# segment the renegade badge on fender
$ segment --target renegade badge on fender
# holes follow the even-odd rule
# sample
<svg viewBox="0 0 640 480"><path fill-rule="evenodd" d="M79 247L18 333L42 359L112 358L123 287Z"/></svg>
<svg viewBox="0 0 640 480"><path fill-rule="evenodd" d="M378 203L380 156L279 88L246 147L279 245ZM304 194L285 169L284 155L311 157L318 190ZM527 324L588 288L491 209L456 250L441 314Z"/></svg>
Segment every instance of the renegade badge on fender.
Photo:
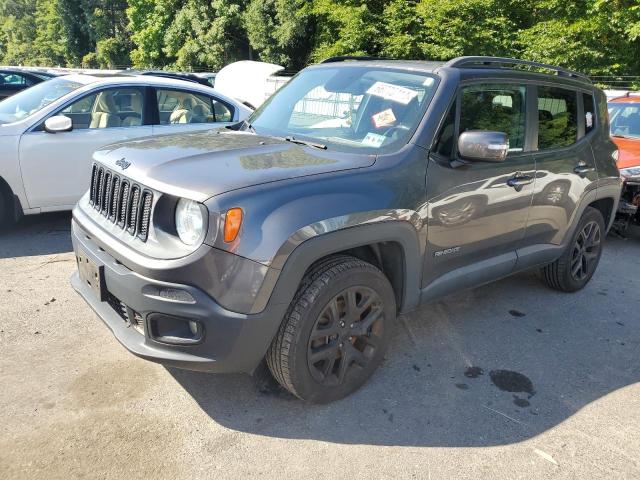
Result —
<svg viewBox="0 0 640 480"><path fill-rule="evenodd" d="M337 58L304 69L247 120L226 130L170 135L113 145L96 151L90 188L73 212L72 235L79 268L71 282L127 349L143 358L178 367L211 372L253 372L264 358L275 378L294 395L311 402L328 402L345 396L363 385L383 359L397 315L451 293L531 268L540 268L549 287L568 292L580 290L594 274L620 195L620 178L614 159L616 148L610 139L605 97L585 76L547 65L495 57L464 57L445 63Z"/></svg>

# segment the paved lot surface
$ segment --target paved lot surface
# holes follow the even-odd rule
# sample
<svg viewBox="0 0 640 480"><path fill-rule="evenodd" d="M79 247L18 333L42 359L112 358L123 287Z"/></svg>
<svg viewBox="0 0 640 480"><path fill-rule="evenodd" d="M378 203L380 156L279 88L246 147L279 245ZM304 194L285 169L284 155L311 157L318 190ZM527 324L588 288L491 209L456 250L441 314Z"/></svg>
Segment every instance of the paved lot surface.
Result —
<svg viewBox="0 0 640 480"><path fill-rule="evenodd" d="M495 478L640 479L640 235L628 240L610 238L599 270L587 289L573 296L546 290L531 273L449 297L399 321L385 365L361 391L342 401L326 406L307 406L275 388L259 389L250 377L239 375L216 376L172 370L130 356L67 284L75 266L69 238L69 215L51 215L24 221L18 229L0 237L0 478L228 478L265 477L288 478Z"/></svg>

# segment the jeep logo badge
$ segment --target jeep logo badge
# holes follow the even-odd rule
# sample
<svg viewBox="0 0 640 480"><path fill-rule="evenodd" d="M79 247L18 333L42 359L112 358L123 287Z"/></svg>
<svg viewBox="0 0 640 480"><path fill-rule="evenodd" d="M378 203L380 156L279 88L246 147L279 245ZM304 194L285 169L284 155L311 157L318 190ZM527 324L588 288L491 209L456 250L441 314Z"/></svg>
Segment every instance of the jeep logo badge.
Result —
<svg viewBox="0 0 640 480"><path fill-rule="evenodd" d="M115 162L116 166L118 166L123 170L127 169L127 168L132 164L124 159L126 158L123 158Z"/></svg>

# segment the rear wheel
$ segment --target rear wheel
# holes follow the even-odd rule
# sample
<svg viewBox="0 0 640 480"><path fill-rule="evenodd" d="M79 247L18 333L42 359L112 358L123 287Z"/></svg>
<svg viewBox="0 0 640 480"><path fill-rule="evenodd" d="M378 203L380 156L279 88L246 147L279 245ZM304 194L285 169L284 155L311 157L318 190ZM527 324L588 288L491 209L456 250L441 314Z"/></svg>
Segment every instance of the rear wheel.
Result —
<svg viewBox="0 0 640 480"><path fill-rule="evenodd" d="M600 261L605 232L605 225L601 212L589 206L581 218L577 229L569 245L560 258L542 269L542 275L545 283L554 289L567 292L572 292L582 289L589 281L593 275Z"/></svg>
<svg viewBox="0 0 640 480"><path fill-rule="evenodd" d="M387 347L390 331L396 312L394 292L388 280L380 270L368 263L353 257L337 256L321 262L305 276L280 328L267 353L267 363L274 376L282 386L301 399L316 403L325 403L345 397L363 385L382 361Z"/></svg>

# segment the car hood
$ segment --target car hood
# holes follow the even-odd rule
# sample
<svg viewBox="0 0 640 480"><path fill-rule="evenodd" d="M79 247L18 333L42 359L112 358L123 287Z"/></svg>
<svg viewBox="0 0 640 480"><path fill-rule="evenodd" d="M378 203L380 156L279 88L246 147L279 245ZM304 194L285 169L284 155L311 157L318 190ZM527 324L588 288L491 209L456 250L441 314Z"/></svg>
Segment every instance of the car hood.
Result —
<svg viewBox="0 0 640 480"><path fill-rule="evenodd" d="M216 195L237 189L281 180L371 166L375 161L375 156L350 154L293 144L278 138L262 136L250 133L225 130L207 130L209 131L158 136L106 146L95 152L94 159L112 169L144 185L162 192L203 202Z"/></svg>
<svg viewBox="0 0 640 480"><path fill-rule="evenodd" d="M637 166L640 166L640 139L633 139L618 137L612 137L612 139L619 149L617 165L619 169Z"/></svg>

